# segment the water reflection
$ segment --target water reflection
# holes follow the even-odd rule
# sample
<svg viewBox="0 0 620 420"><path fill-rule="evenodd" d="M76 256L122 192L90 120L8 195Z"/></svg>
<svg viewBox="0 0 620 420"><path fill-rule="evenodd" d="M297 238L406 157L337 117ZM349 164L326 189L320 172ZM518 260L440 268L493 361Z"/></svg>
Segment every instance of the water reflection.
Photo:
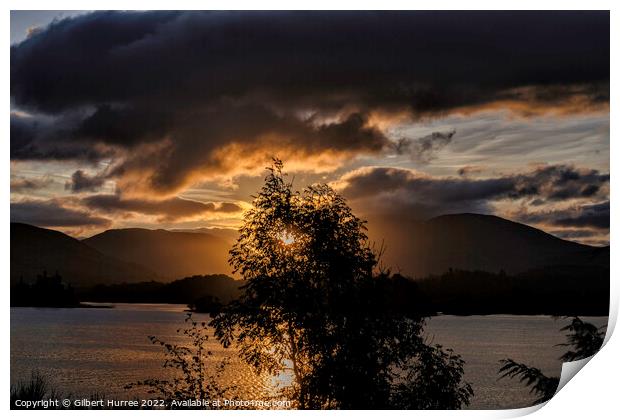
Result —
<svg viewBox="0 0 620 420"><path fill-rule="evenodd" d="M80 395L103 391L109 398L124 398L138 395L138 390L124 390L126 384L149 378L160 378L167 373L162 367L163 353L159 346L152 346L147 335L154 335L167 342L183 345L183 337L175 332L184 326L185 305L154 305L118 304L112 309L89 309L11 308L11 382L28 377L33 368L50 375L58 389ZM513 358L538 366L548 375L559 375L562 366L557 359L566 349L554 345L565 340L564 334L558 331L566 322L543 316L482 316L462 317L443 316L430 319L426 330L428 336L461 354L467 363L465 367L465 379L471 382L476 393L470 408L512 408L528 406L532 400L531 394L516 381L497 381L498 359ZM212 336L207 347L213 352L214 364L230 356L231 362L222 377L226 385L237 385L239 397L251 399L276 398L281 388L292 381L290 370L275 378L267 374L257 375L244 363L237 358L234 349L224 349ZM587 318L583 319L601 326L608 321L605 317ZM195 314L196 320L208 320L208 316Z"/></svg>

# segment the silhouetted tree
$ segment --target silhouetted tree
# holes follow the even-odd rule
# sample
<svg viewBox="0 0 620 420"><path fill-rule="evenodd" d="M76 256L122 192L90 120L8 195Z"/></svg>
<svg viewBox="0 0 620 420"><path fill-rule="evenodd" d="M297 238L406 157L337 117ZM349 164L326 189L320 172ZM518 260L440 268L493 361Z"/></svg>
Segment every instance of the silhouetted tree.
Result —
<svg viewBox="0 0 620 420"><path fill-rule="evenodd" d="M573 317L570 324L560 329L560 331L570 331L567 335L567 342L559 344L557 346L569 346L573 348L560 357L561 362L569 362L583 359L594 355L602 347L606 331L606 326L598 327L590 323L587 323L577 317ZM548 377L539 369L518 363L511 359L500 359L501 366L499 370L500 378L518 378L525 386L530 387L530 392L534 394L538 397L532 404L539 404L549 400L553 397L559 385L560 377Z"/></svg>
<svg viewBox="0 0 620 420"><path fill-rule="evenodd" d="M327 185L313 185L300 192L294 191L282 172L282 162L275 159L264 185L253 201L253 206L245 215L238 240L231 250L230 264L245 280L242 296L226 306L212 322L218 337L225 346L235 343L242 358L257 370L275 374L290 369L295 380L285 391L302 408L458 408L467 403L473 393L470 386L462 381L463 363L459 356L425 343L421 335L425 319L419 316L406 317L390 308L386 275L372 276L378 258L368 245L364 222L355 216L342 197Z"/></svg>

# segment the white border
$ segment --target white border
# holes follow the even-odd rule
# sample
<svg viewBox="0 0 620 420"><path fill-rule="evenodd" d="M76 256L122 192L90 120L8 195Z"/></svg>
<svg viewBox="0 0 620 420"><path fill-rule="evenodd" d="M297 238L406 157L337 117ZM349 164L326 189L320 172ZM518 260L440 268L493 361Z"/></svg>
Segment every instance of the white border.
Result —
<svg viewBox="0 0 620 420"><path fill-rule="evenodd" d="M179 0L173 2L116 0L100 1L59 0L52 3L32 0L16 1L8 0L6 12L1 15L1 25L9 39L11 9L19 10L142 9L180 9L245 10L268 9L300 10L319 9L331 10L360 9L402 10L406 9L423 10L545 10L550 9L595 10L611 10L611 69L618 70L617 60L618 18L613 6L618 2L591 0L586 2L570 0L561 1L528 0L499 2L474 0L464 1L435 0L426 2L395 0L370 1L362 0L347 0L343 1L323 0L287 2L280 0L249 1L238 0L202 2ZM372 418L377 417L438 419L455 418L464 419L509 418L533 413L532 419L555 419L611 418L618 413L617 381L620 377L620 369L614 355L620 350L618 338L608 335L604 348L578 373L578 379L570 381L548 404L526 409L514 410L415 412L392 411L377 413L370 411L361 411L353 413L333 411L321 411L320 416L333 418L351 415L362 418ZM6 105L1 153L3 181L0 185L1 196L5 197L1 209L3 222L0 226L0 264L5 289L0 304L4 310L1 324L4 344L2 348L3 408L9 410L10 347L9 298L9 233L10 171L9 159L10 67L9 53L10 43L5 37L4 64L1 69L3 76L3 97ZM210 412L206 415L215 417L290 418L308 418L316 416L315 412L259 411L229 411L225 412ZM108 418L109 412L90 411L28 412L11 411L10 416L17 418L37 418L41 416L52 419L84 417ZM617 249L611 247L611 300L609 331L614 329L618 313L618 279L620 278ZM139 418L168 417L179 413L163 412L117 412L113 416ZM618 167L618 151L611 143L610 168ZM611 233L618 219L618 207L611 202ZM611 85L611 100L614 105L618 96L617 84L612 76ZM618 114L611 105L611 138ZM614 192L614 177L612 173L611 185Z"/></svg>

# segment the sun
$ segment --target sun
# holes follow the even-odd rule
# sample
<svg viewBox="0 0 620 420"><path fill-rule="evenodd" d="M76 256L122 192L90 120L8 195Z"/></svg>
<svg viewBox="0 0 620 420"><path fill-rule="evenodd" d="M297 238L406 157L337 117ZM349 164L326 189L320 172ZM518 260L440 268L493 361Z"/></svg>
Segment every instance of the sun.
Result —
<svg viewBox="0 0 620 420"><path fill-rule="evenodd" d="M281 232L279 236L279 240L286 246L291 245L295 242L295 238L293 234L286 230L285 230Z"/></svg>

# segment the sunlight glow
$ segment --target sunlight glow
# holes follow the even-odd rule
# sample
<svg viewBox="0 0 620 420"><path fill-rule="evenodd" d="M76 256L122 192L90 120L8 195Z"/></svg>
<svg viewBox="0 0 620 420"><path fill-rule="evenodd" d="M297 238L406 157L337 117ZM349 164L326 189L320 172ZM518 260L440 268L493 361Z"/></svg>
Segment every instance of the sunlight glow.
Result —
<svg viewBox="0 0 620 420"><path fill-rule="evenodd" d="M285 245L290 245L294 243L295 241L295 237L289 232L285 230L285 231L282 232L279 237L280 241Z"/></svg>

